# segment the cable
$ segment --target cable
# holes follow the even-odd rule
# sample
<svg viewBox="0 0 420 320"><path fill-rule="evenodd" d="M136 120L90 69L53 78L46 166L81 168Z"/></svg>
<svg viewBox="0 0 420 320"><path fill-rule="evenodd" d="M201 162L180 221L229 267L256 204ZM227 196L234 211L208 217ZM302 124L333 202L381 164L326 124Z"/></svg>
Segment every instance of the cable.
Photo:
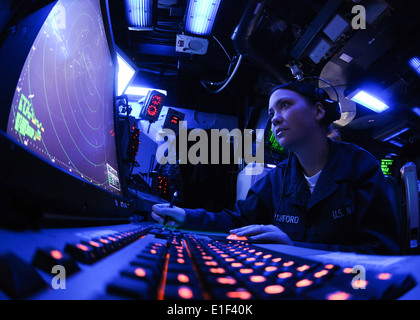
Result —
<svg viewBox="0 0 420 320"><path fill-rule="evenodd" d="M237 71L238 68L241 63L243 55L239 55L239 57L235 67L232 73L229 77L229 78L222 82L217 83L218 84L223 84L220 88L216 90L212 90L208 88L204 80L200 81L200 82L209 92L214 93L218 93L222 91L230 82L234 76ZM216 83L214 83L210 83L213 85Z"/></svg>
<svg viewBox="0 0 420 320"><path fill-rule="evenodd" d="M226 55L231 62L232 60L232 59L224 47L218 39L213 35L214 40L218 43Z"/></svg>
<svg viewBox="0 0 420 320"><path fill-rule="evenodd" d="M316 79L325 83L329 85L334 91L336 95L337 99L337 103L340 103L340 99L337 91L334 85L328 81L319 77L315 76L306 76L308 77L303 77L299 80L297 81L303 81L307 79Z"/></svg>

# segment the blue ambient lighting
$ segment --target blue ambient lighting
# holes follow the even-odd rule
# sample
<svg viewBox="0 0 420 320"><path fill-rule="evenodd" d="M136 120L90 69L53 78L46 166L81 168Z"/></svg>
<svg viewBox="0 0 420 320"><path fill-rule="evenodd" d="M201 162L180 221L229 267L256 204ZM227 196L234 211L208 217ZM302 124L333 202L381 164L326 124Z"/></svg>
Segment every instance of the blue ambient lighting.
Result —
<svg viewBox="0 0 420 320"><path fill-rule="evenodd" d="M358 90L356 94L352 95L350 98L351 100L364 106L369 109L379 113L384 111L390 107L384 103L371 95L362 90Z"/></svg>
<svg viewBox="0 0 420 320"><path fill-rule="evenodd" d="M154 25L153 16L154 5L153 0L125 0L126 8L126 14L128 25L130 30L152 30Z"/></svg>
<svg viewBox="0 0 420 320"><path fill-rule="evenodd" d="M188 5L186 17L185 28L186 31L197 35L210 35L214 24L217 13L221 0L190 0Z"/></svg>

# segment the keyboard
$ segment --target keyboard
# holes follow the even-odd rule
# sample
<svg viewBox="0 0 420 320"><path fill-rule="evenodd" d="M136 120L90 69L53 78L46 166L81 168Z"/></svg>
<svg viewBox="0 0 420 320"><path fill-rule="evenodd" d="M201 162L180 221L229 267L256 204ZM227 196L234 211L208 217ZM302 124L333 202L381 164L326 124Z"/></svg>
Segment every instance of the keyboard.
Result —
<svg viewBox="0 0 420 320"><path fill-rule="evenodd" d="M85 235L56 241L55 245L35 247L32 259L26 260L11 252L3 252L0 257L0 289L8 299L128 299L153 300L262 300L295 299L338 300L397 299L417 284L410 274L379 270L350 265L346 267L273 251L245 241L214 238L184 231L165 229L151 225L131 226L126 230L117 232L113 230L89 233L89 237Z"/></svg>

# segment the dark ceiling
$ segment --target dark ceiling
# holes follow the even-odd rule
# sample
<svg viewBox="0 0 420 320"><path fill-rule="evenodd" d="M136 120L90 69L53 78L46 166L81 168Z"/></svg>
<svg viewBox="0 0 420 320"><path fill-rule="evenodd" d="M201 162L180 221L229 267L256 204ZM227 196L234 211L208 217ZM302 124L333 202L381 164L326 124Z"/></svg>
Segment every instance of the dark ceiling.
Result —
<svg viewBox="0 0 420 320"><path fill-rule="evenodd" d="M409 67L408 60L414 56L420 57L419 30L420 21L414 8L416 1L400 0L381 1L319 0L222 0L207 52L203 55L177 52L175 48L177 34L183 34L184 17L187 0L158 0L157 25L153 31L129 31L126 22L124 0L109 0L115 42L136 64L140 71L134 83L163 88L168 91L167 105L210 112L235 115L248 114L249 105L258 108L266 107L267 95L273 85L294 79L290 67L293 63L298 65L304 76L315 76L323 78L335 85L342 102L343 116L339 123L344 138L366 146L382 148L411 156L417 153L420 136L420 117L411 112L412 107L419 106L420 76ZM347 91L366 82L373 82L391 107L388 111L377 114L347 100L344 95ZM411 129L397 138L404 144L404 148L381 142L378 138L383 131L390 130L401 123L409 125ZM335 40L327 39L328 49L324 50L319 39L325 39L325 29L336 15L349 24ZM351 11L356 4L366 7L367 19L366 29L353 29L350 24L356 14ZM207 89L216 90L217 86L205 88L201 81L219 82L228 78L241 55L241 62L236 73L225 89L218 93L212 93ZM343 53L351 57L351 61L343 61ZM243 123L250 123L246 115ZM232 37L237 26L237 33Z"/></svg>

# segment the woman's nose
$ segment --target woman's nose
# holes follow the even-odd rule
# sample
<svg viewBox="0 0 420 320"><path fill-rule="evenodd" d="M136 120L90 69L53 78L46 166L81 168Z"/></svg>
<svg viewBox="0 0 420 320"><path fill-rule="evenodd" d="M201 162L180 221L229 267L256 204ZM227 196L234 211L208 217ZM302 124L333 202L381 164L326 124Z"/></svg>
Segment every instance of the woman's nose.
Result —
<svg viewBox="0 0 420 320"><path fill-rule="evenodd" d="M281 117L280 113L276 112L272 117L271 122L273 126L274 124L274 126L282 122L283 120L282 115Z"/></svg>

